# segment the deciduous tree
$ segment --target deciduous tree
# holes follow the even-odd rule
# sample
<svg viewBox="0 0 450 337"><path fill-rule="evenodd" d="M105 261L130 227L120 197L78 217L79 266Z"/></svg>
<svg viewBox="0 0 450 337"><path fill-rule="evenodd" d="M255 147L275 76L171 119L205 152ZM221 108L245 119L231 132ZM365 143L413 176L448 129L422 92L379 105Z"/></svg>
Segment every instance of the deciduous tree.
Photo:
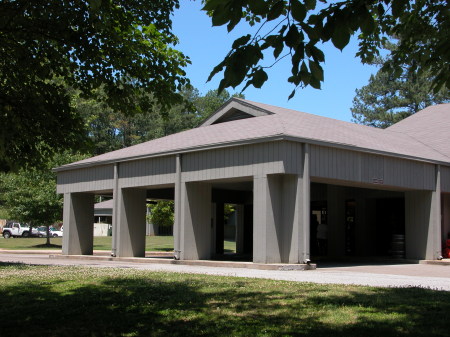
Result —
<svg viewBox="0 0 450 337"><path fill-rule="evenodd" d="M428 73L433 80L433 89L437 91L443 87L450 88L450 21L448 0L344 0L340 1L314 0L204 0L204 9L211 17L213 26L225 25L230 32L244 19L251 26L259 26L255 33L245 35L235 40L230 51L211 73L209 79L223 71L223 76L219 86L219 91L245 83L244 89L250 85L260 88L268 78L266 70L285 57L290 59L292 64L291 73L286 75L287 80L296 87L289 97L293 97L296 88L309 86L319 89L324 79L324 72L322 66L325 61L325 55L321 48L323 43L331 42L335 47L341 50L345 48L353 35L357 35L359 49L356 56L363 62L371 62L378 54L379 50L388 38L395 37L401 40L397 49L393 51L389 63L384 64L383 68L396 77L402 76L402 65L410 64L413 71ZM273 54L273 59L264 65L263 62L268 56L270 50Z"/></svg>
<svg viewBox="0 0 450 337"><path fill-rule="evenodd" d="M112 110L130 114L149 110L151 104L150 95L164 110L183 98L176 92L188 83L183 69L189 62L188 58L173 47L178 42L172 31L171 15L179 0L144 1L130 0L77 0L73 1L17 0L0 0L0 123L2 130L0 137L0 170L6 170L40 162L52 152L69 147L76 147L83 143L84 126L82 119L71 106L67 86L77 89L84 96L102 100ZM97 97L95 89L102 88L107 95Z"/></svg>
<svg viewBox="0 0 450 337"><path fill-rule="evenodd" d="M16 220L30 224L31 227L42 225L49 226L56 222L62 220L62 209L63 203L61 195L56 194L56 175L50 170L54 167L60 166L67 163L83 159L85 156L77 155L72 155L67 152L55 156L47 162L45 167L41 168L21 168L16 172L0 173L0 194L1 200L10 217Z"/></svg>

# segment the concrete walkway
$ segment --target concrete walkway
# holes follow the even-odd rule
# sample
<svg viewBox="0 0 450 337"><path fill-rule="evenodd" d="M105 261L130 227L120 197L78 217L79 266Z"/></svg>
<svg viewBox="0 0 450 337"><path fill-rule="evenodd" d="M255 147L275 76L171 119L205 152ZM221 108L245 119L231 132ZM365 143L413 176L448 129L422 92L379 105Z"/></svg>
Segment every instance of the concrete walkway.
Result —
<svg viewBox="0 0 450 337"><path fill-rule="evenodd" d="M208 266L203 263L206 261L192 261L188 264L172 264L165 260L164 264L156 259L112 259L106 256L103 252L94 256L80 256L68 258L62 256L58 259L58 251L12 251L0 250L0 261L7 262L46 265L74 265L107 268L132 268L144 270L201 274L256 278L261 278L299 282L308 282L328 284L342 284L365 285L379 287L419 287L446 291L450 291L450 261L444 261L440 265L430 264L363 264L349 263L343 264L319 263L316 270L272 270L250 269L244 265L232 267L227 266L228 262L216 261Z"/></svg>

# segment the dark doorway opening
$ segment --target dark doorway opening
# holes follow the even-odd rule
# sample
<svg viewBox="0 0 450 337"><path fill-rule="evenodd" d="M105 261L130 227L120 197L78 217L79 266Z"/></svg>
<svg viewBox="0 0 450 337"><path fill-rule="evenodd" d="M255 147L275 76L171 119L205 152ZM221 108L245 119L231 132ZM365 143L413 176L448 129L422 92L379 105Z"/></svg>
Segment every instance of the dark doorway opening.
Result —
<svg viewBox="0 0 450 337"><path fill-rule="evenodd" d="M253 207L252 203L253 197L251 190L233 190L221 188L213 188L212 193L212 201L215 206L215 210L213 226L215 222L215 253L213 258L218 260L239 261L252 261L253 229Z"/></svg>
<svg viewBox="0 0 450 337"><path fill-rule="evenodd" d="M386 198L376 200L376 256L383 256L404 257L404 246L405 224L405 207L404 198Z"/></svg>
<svg viewBox="0 0 450 337"><path fill-rule="evenodd" d="M323 200L319 201L311 201L311 212L310 216L311 220L310 233L310 247L311 255L315 257L328 255L328 223L327 200Z"/></svg>

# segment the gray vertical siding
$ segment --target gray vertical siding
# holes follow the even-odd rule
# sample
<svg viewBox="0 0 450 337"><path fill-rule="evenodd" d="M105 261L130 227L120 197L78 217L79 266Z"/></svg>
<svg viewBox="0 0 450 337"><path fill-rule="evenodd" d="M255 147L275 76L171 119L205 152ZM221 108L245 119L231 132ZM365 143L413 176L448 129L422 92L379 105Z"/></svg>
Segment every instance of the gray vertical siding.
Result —
<svg viewBox="0 0 450 337"><path fill-rule="evenodd" d="M441 191L450 193L450 167L448 166L441 166Z"/></svg>
<svg viewBox="0 0 450 337"><path fill-rule="evenodd" d="M198 181L216 179L222 179L266 174L289 173L296 173L299 169L299 162L298 157L302 156L301 144L292 142L286 142L276 141L267 143L250 145L246 145L185 154L183 156L183 181Z"/></svg>
<svg viewBox="0 0 450 337"><path fill-rule="evenodd" d="M385 157L384 174L384 183L387 185L397 186L414 189L433 190L435 189L435 165L431 164L395 158L389 158Z"/></svg>
<svg viewBox="0 0 450 337"><path fill-rule="evenodd" d="M80 192L102 191L107 190L112 190L114 185L114 164L106 165L60 172L57 175L57 193Z"/></svg>
<svg viewBox="0 0 450 337"><path fill-rule="evenodd" d="M382 185L392 186L410 189L434 190L435 186L435 165L421 162L353 151L319 146L311 146L311 176L321 178L358 182L363 184Z"/></svg>
<svg viewBox="0 0 450 337"><path fill-rule="evenodd" d="M176 174L176 165L175 156L164 156L166 157L161 157L139 160L128 162L120 163L119 178L119 184L121 188L126 187L149 186L154 185L174 183Z"/></svg>
<svg viewBox="0 0 450 337"><path fill-rule="evenodd" d="M316 146L312 145L310 159L311 167L311 176L333 179L355 181L361 181L361 154L356 152L320 146Z"/></svg>
<svg viewBox="0 0 450 337"><path fill-rule="evenodd" d="M427 163L347 150L315 145L311 145L310 156L311 175L312 179L320 178L360 183L365 186L371 185L375 188L379 185L383 185L408 189L427 190L433 190L435 186L435 165ZM270 142L237 146L182 154L182 181L206 181L216 179L223 179L268 174L298 174L302 168L303 152L301 143L288 141L274 141ZM120 188L171 184L175 184L176 172L175 155L119 163L119 184ZM102 166L58 172L58 193L75 192L90 192L112 190L114 186L114 173L113 165ZM442 166L442 190L450 193L450 167Z"/></svg>

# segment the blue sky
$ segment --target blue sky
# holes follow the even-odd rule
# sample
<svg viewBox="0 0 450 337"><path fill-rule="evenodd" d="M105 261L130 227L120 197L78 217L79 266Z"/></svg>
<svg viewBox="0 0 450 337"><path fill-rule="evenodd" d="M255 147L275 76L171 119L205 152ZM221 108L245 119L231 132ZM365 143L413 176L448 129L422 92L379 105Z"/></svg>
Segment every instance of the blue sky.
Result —
<svg viewBox="0 0 450 337"><path fill-rule="evenodd" d="M355 95L355 89L360 88L368 83L370 75L378 70L372 66L364 65L354 56L357 50L357 42L353 39L343 52L339 51L330 44L323 45L326 61L324 66L325 80L320 91L310 88L298 90L294 98L288 101L288 96L294 88L287 80L290 75L290 61L286 59L279 63L274 67L268 70L269 79L260 90L249 86L244 92L246 99L250 100L297 110L328 117L347 121L351 121L351 111L352 101ZM249 32L249 25L241 24L229 34L225 27L212 27L211 20L201 9L201 1L194 1L180 0L180 9L175 12L173 19L173 31L180 41L176 48L190 57L192 63L186 70L193 86L197 88L202 95L211 89L216 89L221 78L219 74L215 76L211 82L205 83L211 71L224 57L231 47L232 42L237 38ZM240 92L240 87L235 89ZM233 89L229 88L230 93Z"/></svg>

